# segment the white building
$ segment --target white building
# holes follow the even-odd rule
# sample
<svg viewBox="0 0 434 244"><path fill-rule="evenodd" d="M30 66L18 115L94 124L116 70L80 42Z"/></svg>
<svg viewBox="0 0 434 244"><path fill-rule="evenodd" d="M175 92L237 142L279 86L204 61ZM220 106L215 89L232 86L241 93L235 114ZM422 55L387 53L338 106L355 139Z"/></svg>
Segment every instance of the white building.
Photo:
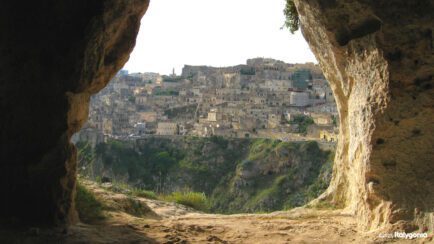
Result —
<svg viewBox="0 0 434 244"><path fill-rule="evenodd" d="M308 106L309 104L309 93L307 92L298 92L292 91L290 94L290 103L292 106L303 107Z"/></svg>
<svg viewBox="0 0 434 244"><path fill-rule="evenodd" d="M335 103L335 99L333 93L333 92L330 87L331 86L326 86L325 89L325 97L326 101L331 103Z"/></svg>
<svg viewBox="0 0 434 244"><path fill-rule="evenodd" d="M221 113L219 113L217 109L211 109L208 113L207 120L210 122L216 122L221 119Z"/></svg>
<svg viewBox="0 0 434 244"><path fill-rule="evenodd" d="M146 123L138 123L134 125L135 129L135 134L138 135L142 135L146 134Z"/></svg>
<svg viewBox="0 0 434 244"><path fill-rule="evenodd" d="M263 88L266 89L270 90L272 92L283 92L288 91L289 88L293 88L292 81L290 80L266 80L264 85Z"/></svg>
<svg viewBox="0 0 434 244"><path fill-rule="evenodd" d="M313 118L315 124L324 126L328 126L333 124L333 120L330 115L331 114L323 114L315 113L311 113L311 117Z"/></svg>
<svg viewBox="0 0 434 244"><path fill-rule="evenodd" d="M178 133L178 126L176 123L168 122L159 122L157 126L157 130L156 134L159 135L177 135Z"/></svg>
<svg viewBox="0 0 434 244"><path fill-rule="evenodd" d="M128 85L122 81L115 81L117 82L113 82L113 87L114 91L117 91L115 92L120 93L122 89L123 90L128 89Z"/></svg>

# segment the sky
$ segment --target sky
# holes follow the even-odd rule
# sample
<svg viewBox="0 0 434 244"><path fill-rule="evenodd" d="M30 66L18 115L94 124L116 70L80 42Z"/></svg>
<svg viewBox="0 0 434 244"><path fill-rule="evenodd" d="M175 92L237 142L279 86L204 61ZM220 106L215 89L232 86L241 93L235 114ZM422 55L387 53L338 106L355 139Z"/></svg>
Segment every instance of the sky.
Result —
<svg viewBox="0 0 434 244"><path fill-rule="evenodd" d="M283 10L285 5L285 0L151 0L148 10L142 19L139 33L136 42L136 46L124 68L130 72L157 72L161 74L171 74L174 67L178 76L181 72L184 64L193 65L205 65L218 67L231 66L245 63L247 59L257 57L272 58L292 63L316 62L315 58L299 30L293 35L286 29L281 29L284 22Z"/></svg>

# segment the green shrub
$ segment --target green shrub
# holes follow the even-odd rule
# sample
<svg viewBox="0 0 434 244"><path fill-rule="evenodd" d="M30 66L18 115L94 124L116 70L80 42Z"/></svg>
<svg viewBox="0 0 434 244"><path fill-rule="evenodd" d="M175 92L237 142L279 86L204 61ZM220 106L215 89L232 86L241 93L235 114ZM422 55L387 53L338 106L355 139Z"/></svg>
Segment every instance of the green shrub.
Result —
<svg viewBox="0 0 434 244"><path fill-rule="evenodd" d="M297 10L295 6L294 0L286 0L286 5L284 10L284 14L286 18L285 21L284 26L289 29L292 34L299 29L300 22L299 20L299 16Z"/></svg>
<svg viewBox="0 0 434 244"><path fill-rule="evenodd" d="M150 199L157 199L157 195L152 191L145 190L136 188L133 188L132 191L132 195L135 196Z"/></svg>
<svg viewBox="0 0 434 244"><path fill-rule="evenodd" d="M170 90L157 90L159 91L155 91L154 94L156 96L178 96L179 94L179 92L178 91Z"/></svg>
<svg viewBox="0 0 434 244"><path fill-rule="evenodd" d="M221 136L215 136L215 135L210 137L210 141L214 143L215 144L216 144L223 149L226 149L228 145L228 140Z"/></svg>
<svg viewBox="0 0 434 244"><path fill-rule="evenodd" d="M96 157L95 151L92 147L89 142L85 142L81 141L76 144L77 150L77 161L78 165L77 170L78 168L78 173L85 176L90 176L92 171L93 165L95 161Z"/></svg>
<svg viewBox="0 0 434 244"><path fill-rule="evenodd" d="M174 192L169 195L165 196L162 197L163 200L168 201L174 202L180 204L202 211L207 211L209 208L208 200L204 193L195 192L187 191L180 192L178 191L179 192Z"/></svg>
<svg viewBox="0 0 434 244"><path fill-rule="evenodd" d="M187 169L193 172L197 172L195 173L201 172L205 172L209 170L207 166L203 164L199 163L195 161L191 161L187 159L180 160L178 164L181 169Z"/></svg>
<svg viewBox="0 0 434 244"><path fill-rule="evenodd" d="M127 205L128 207L124 210L128 213L132 215L137 217L141 217L145 215L149 210L147 206L143 204L138 200L131 197L128 197L127 200Z"/></svg>
<svg viewBox="0 0 434 244"><path fill-rule="evenodd" d="M131 186L124 182L113 181L111 187L110 186L109 190L116 193L120 193L130 195L132 194L132 188Z"/></svg>
<svg viewBox="0 0 434 244"><path fill-rule="evenodd" d="M251 67L244 67L240 69L240 74L243 75L255 75L256 73L256 72L255 68Z"/></svg>
<svg viewBox="0 0 434 244"><path fill-rule="evenodd" d="M105 217L103 213L103 209L104 205L99 201L96 198L92 192L87 189L82 185L78 182L77 186L75 202L79 217L82 222L87 223L93 223L104 219Z"/></svg>
<svg viewBox="0 0 434 244"><path fill-rule="evenodd" d="M175 77L163 75L162 78L163 76L163 82L178 82L182 80L184 78L180 76L177 76Z"/></svg>
<svg viewBox="0 0 434 244"><path fill-rule="evenodd" d="M304 135L308 134L307 133L307 129L310 125L314 124L314 119L313 121L312 117L303 115L299 114L301 115L295 115L293 121L289 122L292 124L298 124L298 132Z"/></svg>

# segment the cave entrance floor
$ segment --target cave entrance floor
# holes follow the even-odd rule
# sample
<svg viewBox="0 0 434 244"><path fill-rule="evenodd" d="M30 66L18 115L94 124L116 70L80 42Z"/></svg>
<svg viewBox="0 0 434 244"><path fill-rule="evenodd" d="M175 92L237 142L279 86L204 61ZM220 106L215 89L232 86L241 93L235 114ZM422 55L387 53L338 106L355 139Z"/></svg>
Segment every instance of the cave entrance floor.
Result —
<svg viewBox="0 0 434 244"><path fill-rule="evenodd" d="M207 214L191 212L181 216L166 217L159 220L133 217L124 213L113 213L106 225L92 226L79 225L72 227L72 237L76 238L82 235L81 239L94 240L96 236L111 237L106 241L121 240L126 243L142 238L149 238L158 243L291 243L353 243L360 243L366 240L365 236L357 232L355 218L334 211L306 209L301 208L288 212L278 212L267 214L247 214L227 215ZM127 231L116 234L111 233L113 226L123 226Z"/></svg>
<svg viewBox="0 0 434 244"><path fill-rule="evenodd" d="M10 233L0 233L0 241L7 240L7 236L20 237L23 243L53 243L57 242L66 243L271 243L275 244L280 243L372 243L380 242L409 243L405 240L382 239L378 237L379 232L361 232L357 230L357 221L356 217L342 212L341 210L304 208L298 208L288 211L283 211L266 214L240 214L230 215L208 214L202 213L178 204L142 198L134 198L152 210L143 216L137 217L127 213L128 209L121 207L123 199L129 199L126 195L111 192L92 182L86 182L86 188L92 191L103 204L110 205L110 209L104 212L106 219L90 225L81 223L70 227L67 234L50 230L44 231L34 230L28 231L24 234Z"/></svg>
<svg viewBox="0 0 434 244"><path fill-rule="evenodd" d="M366 237L356 231L355 218L330 211L320 211L308 209L298 209L287 213L256 214L222 215L191 213L184 216L165 218L159 220L135 217L122 212L109 212L110 216L105 221L98 224L90 225L80 223L69 228L68 234L55 233L51 230L46 232L42 231L37 235L27 232L23 235L22 233L11 233L11 240L17 241L17 237L24 243L162 243L286 243L366 243ZM0 240L9 240L4 238L9 233L0 232Z"/></svg>

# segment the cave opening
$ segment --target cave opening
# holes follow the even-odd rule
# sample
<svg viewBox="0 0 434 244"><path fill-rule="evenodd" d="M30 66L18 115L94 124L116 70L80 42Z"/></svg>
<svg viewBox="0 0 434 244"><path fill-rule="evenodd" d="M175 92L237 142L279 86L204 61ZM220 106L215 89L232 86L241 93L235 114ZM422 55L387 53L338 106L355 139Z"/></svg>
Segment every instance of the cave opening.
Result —
<svg viewBox="0 0 434 244"><path fill-rule="evenodd" d="M181 202L207 212L228 214L241 213L269 212L293 208L304 205L316 198L328 187L331 177L339 124L339 116L332 91L319 66L310 60L315 60L300 32L290 35L289 31L280 29L285 19L283 12L285 1L265 9L259 1L250 3L250 13L240 14L243 4L234 5L232 10L226 10L226 22L219 21L210 11L217 8L220 4L203 4L201 11L191 10L186 2L168 11L164 2L151 4L145 16L129 61L100 92L91 97L88 121L72 139L78 148L78 172L80 177L97 182L107 188L170 201ZM282 15L271 20L249 23L259 13L268 16ZM274 60L272 55L291 56L287 61ZM195 195L199 203L184 201L190 195ZM171 40L184 35L177 45ZM202 19L201 24L192 24L198 18ZM191 16L185 20L178 20L183 16ZM257 57L261 54L270 58ZM290 51L282 51L291 46ZM176 70L183 70L177 75Z"/></svg>

